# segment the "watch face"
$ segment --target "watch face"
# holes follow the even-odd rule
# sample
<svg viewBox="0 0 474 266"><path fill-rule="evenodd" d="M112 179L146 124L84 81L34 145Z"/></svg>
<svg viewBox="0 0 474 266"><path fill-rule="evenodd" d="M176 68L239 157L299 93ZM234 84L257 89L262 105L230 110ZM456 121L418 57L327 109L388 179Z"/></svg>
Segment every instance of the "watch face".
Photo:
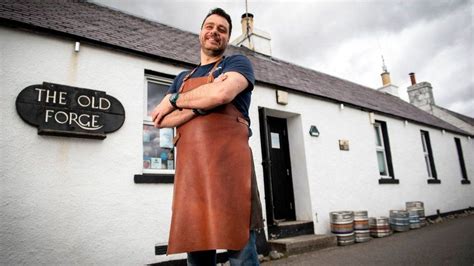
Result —
<svg viewBox="0 0 474 266"><path fill-rule="evenodd" d="M174 103L176 103L177 94L175 93L173 93L170 98L170 102L171 101Z"/></svg>

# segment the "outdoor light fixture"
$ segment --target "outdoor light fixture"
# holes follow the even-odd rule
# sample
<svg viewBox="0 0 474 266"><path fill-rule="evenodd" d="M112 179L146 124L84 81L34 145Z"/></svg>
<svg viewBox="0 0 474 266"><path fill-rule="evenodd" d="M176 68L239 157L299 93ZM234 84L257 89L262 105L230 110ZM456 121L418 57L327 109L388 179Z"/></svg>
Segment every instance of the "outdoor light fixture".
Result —
<svg viewBox="0 0 474 266"><path fill-rule="evenodd" d="M75 52L79 52L80 48L80 42L75 42Z"/></svg>
<svg viewBox="0 0 474 266"><path fill-rule="evenodd" d="M309 132L310 135L314 137L318 137L320 134L320 133L316 126L315 125L311 125Z"/></svg>

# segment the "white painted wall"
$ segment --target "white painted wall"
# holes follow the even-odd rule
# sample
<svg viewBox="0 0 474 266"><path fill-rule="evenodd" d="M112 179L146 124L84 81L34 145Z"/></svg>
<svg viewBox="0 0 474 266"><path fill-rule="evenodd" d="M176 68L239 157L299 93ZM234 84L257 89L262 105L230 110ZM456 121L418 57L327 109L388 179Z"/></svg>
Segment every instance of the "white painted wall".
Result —
<svg viewBox="0 0 474 266"><path fill-rule="evenodd" d="M367 112L345 106L342 110L340 105L297 94L290 93L288 106L276 105L275 89L258 85L254 91L251 115L255 137L250 140L255 153L259 185L263 188L263 171L261 165L261 155L258 122L258 107L267 107L280 117L286 117L280 112L287 112L290 143L303 139L305 145L291 147L292 165L295 155L305 160L307 177L294 176L294 187L302 187L305 183L302 179L306 178L310 193L301 193L295 189L295 204L298 211L298 201L306 206L304 197L311 196L312 213L315 224L315 233L329 233L329 212L339 210L368 210L370 216L388 216L391 209L404 209L406 201L421 201L425 203L426 215L435 214L437 209L444 212L467 208L474 205L474 185L461 185L461 175L454 142L454 136L461 138L469 180L473 181L474 141L466 137L448 133L443 134L441 130L410 123L405 126L405 121L375 114L375 119L387 122L395 176L401 184L380 184L376 157L374 129ZM427 184L427 174L422 151L420 129L429 131L437 170L441 184ZM338 139L349 140L350 151L339 151ZM316 125L320 132L320 137L311 137L308 132L311 125ZM297 117L301 122L301 126L291 121L291 117ZM301 133L296 132L290 127L300 127ZM297 211L297 220L300 216Z"/></svg>
<svg viewBox="0 0 474 266"><path fill-rule="evenodd" d="M133 176L142 172L142 140L144 69L175 75L182 69L152 60L82 43L80 52L75 54L73 41L0 27L1 104L2 108L0 142L1 146L0 175L1 196L0 233L1 245L0 264L102 264L135 265L155 262L184 256L154 257L154 244L167 241L171 210L172 184L134 184ZM288 106L276 105L274 89L256 85L250 112L254 136L249 140L254 152L258 186L264 202L264 191L258 111L259 105L271 109L274 113L288 119L297 218L303 220L314 219L316 233L327 233L329 229L329 211L367 209L370 215L387 215L390 209L403 208L406 201L420 200L425 202L427 214L432 214L439 208L442 212L474 206L474 185L461 185L453 134L409 123L406 127L401 120L377 116L376 118L387 122L396 177L400 180L400 185L379 185L373 130L366 112L347 107L341 110L338 104L322 101L311 97L290 93ZM44 81L104 91L120 100L127 112L124 126L103 140L93 140L37 135L37 129L24 123L16 113L15 98L24 87ZM419 129L429 130L441 185L427 185ZM474 182L474 141L461 137L469 179ZM347 139L350 143L350 151L339 151L338 139ZM318 137L310 137L308 132L311 125L316 125L322 134Z"/></svg>
<svg viewBox="0 0 474 266"><path fill-rule="evenodd" d="M133 176L142 172L142 140L144 69L148 69L176 75L181 69L154 61L82 43L79 54L74 52L74 42L0 27L1 57L1 96L0 103L2 107L0 140L2 157L0 182L1 192L0 236L2 249L0 264L58 265L63 264L141 265L169 258L155 258L154 247L156 243L167 242L171 210L172 184L134 184ZM95 140L37 135L37 129L23 122L16 111L15 100L20 91L29 85L40 84L44 81L104 91L115 97L123 104L126 114L125 122L121 129L108 135L105 140Z"/></svg>

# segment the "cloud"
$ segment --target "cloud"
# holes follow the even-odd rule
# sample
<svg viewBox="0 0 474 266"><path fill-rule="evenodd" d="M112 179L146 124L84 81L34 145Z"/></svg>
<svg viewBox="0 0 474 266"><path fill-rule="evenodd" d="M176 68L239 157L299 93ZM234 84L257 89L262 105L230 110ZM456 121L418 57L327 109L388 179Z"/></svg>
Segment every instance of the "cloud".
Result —
<svg viewBox="0 0 474 266"><path fill-rule="evenodd" d="M472 92L474 88L473 52L474 40L473 9L474 1L466 0L438 1L420 0L406 1L402 0L342 1L257 1L248 0L249 11L255 15L254 21L255 27L271 34L273 56L303 66L374 88L381 87L381 55L383 54L392 77L392 82L400 87L401 95L406 95L406 88L409 84L408 72L416 72L419 81L429 81L433 85L436 102L442 106L473 117L474 111L469 105L473 98ZM233 18L233 39L240 35L240 17L245 11L245 2L227 1L162 1L142 0L138 1L126 0L95 0L97 2L123 10L129 13L192 32L198 33L204 15L212 8L218 6L224 8Z"/></svg>

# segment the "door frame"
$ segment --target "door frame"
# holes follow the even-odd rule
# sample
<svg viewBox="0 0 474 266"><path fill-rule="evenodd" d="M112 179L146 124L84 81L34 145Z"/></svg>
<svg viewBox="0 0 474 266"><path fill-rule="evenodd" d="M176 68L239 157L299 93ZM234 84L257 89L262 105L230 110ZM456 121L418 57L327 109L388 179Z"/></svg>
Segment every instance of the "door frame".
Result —
<svg viewBox="0 0 474 266"><path fill-rule="evenodd" d="M268 123L267 119L268 115L267 113L267 109L263 107L258 107L259 115L260 137L261 141L262 157L262 161L264 181L265 201L265 208L267 216L267 227L276 226L275 220L274 207L273 197L272 180L272 175L270 149L270 144ZM293 211L295 211L295 219L296 217L294 190L293 184L292 182L293 206ZM291 172L291 158L289 158L288 162ZM287 133L285 138L289 138ZM288 131L286 128L286 132L288 133ZM288 152L288 158L290 155Z"/></svg>

